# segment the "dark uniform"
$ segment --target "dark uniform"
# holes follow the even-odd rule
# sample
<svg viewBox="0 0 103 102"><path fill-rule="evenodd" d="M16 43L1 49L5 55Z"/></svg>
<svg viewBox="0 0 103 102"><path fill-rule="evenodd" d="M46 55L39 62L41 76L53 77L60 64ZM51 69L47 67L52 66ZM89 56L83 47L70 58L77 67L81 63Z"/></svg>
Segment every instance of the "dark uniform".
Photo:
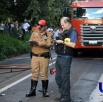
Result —
<svg viewBox="0 0 103 102"><path fill-rule="evenodd" d="M38 82L38 78L39 74L40 74L42 82L43 94L44 97L48 97L49 96L47 92L48 86L48 69L50 54L50 47L53 45L51 41L51 36L54 34L48 34L48 32L46 32L46 30L42 32L42 33L41 35L39 29L38 29L34 31L33 32L30 38L30 41L34 41L36 42L32 47L32 57L31 62L32 74L31 85L31 89L29 93L30 94L25 95L28 97L31 96L35 96L36 94L36 87Z"/></svg>

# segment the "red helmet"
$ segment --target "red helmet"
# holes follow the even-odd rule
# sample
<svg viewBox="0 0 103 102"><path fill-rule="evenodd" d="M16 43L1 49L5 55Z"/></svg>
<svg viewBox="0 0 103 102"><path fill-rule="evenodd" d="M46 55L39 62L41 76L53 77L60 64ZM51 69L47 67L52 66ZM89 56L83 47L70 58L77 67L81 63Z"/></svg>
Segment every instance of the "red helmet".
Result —
<svg viewBox="0 0 103 102"><path fill-rule="evenodd" d="M38 24L43 25L41 26L46 26L46 20L39 20Z"/></svg>
<svg viewBox="0 0 103 102"><path fill-rule="evenodd" d="M46 26L46 20L42 20L44 19L38 21L38 26L35 28L39 28L43 26Z"/></svg>

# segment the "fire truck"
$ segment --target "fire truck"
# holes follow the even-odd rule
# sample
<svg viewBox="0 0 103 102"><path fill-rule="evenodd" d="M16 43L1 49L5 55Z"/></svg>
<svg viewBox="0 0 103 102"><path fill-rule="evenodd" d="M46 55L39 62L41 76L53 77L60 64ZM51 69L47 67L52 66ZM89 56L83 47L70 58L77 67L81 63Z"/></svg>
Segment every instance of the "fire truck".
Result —
<svg viewBox="0 0 103 102"><path fill-rule="evenodd" d="M75 29L77 30L78 34L78 39L75 49L75 54L78 54L79 51L84 51L88 49L93 49L93 50L97 49L95 50L101 49L102 52L103 48L103 0L80 0L72 2L71 9L69 7L69 11L71 11L70 16L71 22ZM67 14L68 9L65 9L65 14L68 15L68 12Z"/></svg>

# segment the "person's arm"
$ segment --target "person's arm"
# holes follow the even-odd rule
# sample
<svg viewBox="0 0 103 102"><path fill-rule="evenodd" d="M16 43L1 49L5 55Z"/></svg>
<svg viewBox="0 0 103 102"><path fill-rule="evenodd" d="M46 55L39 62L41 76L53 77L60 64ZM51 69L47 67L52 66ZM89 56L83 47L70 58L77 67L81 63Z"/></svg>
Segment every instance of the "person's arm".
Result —
<svg viewBox="0 0 103 102"><path fill-rule="evenodd" d="M52 39L54 34L53 31L49 32L47 30L47 34L48 38L46 42L46 46L49 47L53 46L53 44Z"/></svg>
<svg viewBox="0 0 103 102"><path fill-rule="evenodd" d="M65 46L72 47L73 49L76 45L76 43L72 42L63 42Z"/></svg>
<svg viewBox="0 0 103 102"><path fill-rule="evenodd" d="M66 46L74 48L76 44L77 43L71 42L65 42L62 40L56 40L56 43L60 44L64 44Z"/></svg>
<svg viewBox="0 0 103 102"><path fill-rule="evenodd" d="M31 36L28 42L29 45L33 47L33 46L39 44L37 42L33 41L34 33L36 32L32 32Z"/></svg>
<svg viewBox="0 0 103 102"><path fill-rule="evenodd" d="M70 42L66 42L62 40L57 40L55 41L59 44L64 44L66 46L74 48L76 45L77 40L77 36L78 36L76 31L73 31L70 36Z"/></svg>
<svg viewBox="0 0 103 102"><path fill-rule="evenodd" d="M53 34L53 32L47 32L47 38L42 41L38 42L38 45L45 48L50 48L53 44L52 40Z"/></svg>

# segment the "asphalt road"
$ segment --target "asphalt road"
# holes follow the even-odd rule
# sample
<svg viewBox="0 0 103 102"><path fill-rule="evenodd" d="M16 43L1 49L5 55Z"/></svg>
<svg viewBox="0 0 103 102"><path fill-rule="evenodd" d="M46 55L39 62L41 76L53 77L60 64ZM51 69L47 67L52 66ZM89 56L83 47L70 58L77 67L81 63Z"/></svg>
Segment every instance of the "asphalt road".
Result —
<svg viewBox="0 0 103 102"><path fill-rule="evenodd" d="M50 96L49 98L45 98L43 97L41 92L38 92L38 90L42 88L40 77L39 80L37 88L37 96L35 97L26 98L25 95L30 89L31 72L30 67L30 59L29 54L25 54L23 55L8 59L5 60L0 62L0 67L2 64L2 68L4 66L7 68L19 68L11 71L11 69L1 69L0 72L0 94L1 94L0 98L0 102L55 102L54 99L55 97L59 97L59 94L57 86L55 82L55 74L53 75L52 76L48 70L49 76L49 89L48 89ZM101 53L95 53L90 52L86 53L80 53L78 56L78 57L73 58L73 60L71 70L71 97L74 102L103 102L103 95L99 90L98 83L99 81L103 82L103 75L102 77L103 69L103 59L101 55ZM52 52L52 58L54 59L50 60L50 62L49 69L53 68L55 63L56 55L53 49ZM20 72L20 68L29 68L29 70L21 71ZM19 72L15 72L18 71L19 69ZM9 67L7 66L10 65ZM51 63L52 62L54 63Z"/></svg>

